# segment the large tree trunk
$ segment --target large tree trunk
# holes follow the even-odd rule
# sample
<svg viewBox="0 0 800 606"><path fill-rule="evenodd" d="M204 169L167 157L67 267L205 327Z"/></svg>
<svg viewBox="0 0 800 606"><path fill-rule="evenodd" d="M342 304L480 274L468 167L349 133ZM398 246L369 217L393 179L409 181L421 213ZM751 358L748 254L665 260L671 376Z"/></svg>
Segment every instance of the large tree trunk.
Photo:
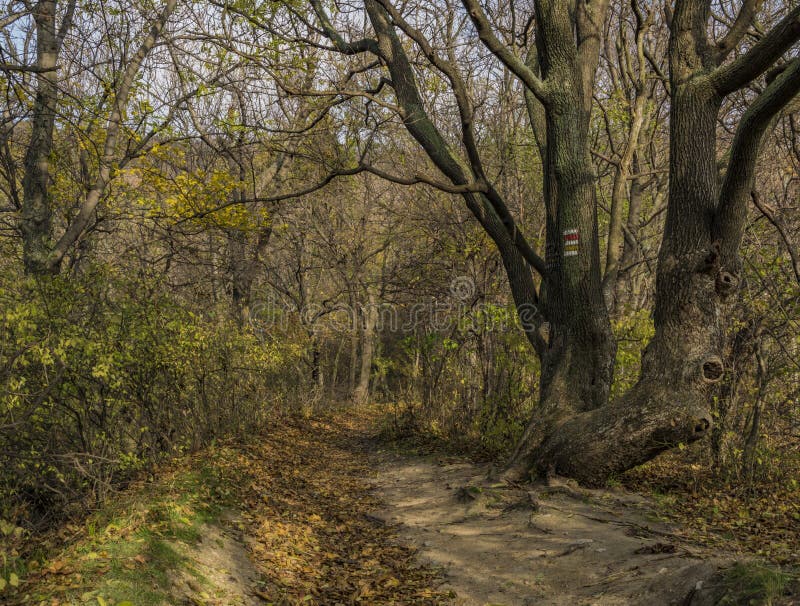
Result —
<svg viewBox="0 0 800 606"><path fill-rule="evenodd" d="M640 379L628 393L611 404L581 411L558 422L533 420L549 429L544 438L527 445L525 466L537 473L567 475L590 485L602 483L610 476L645 462L663 450L702 438L712 425L705 392L709 381L717 381L722 375L720 349L724 323L720 297L715 288L720 256L712 247L712 225L717 198L716 142L715 125L720 99L710 88L674 79L670 148L670 200L659 261L654 322L656 333L644 353ZM565 387L574 390L574 383Z"/></svg>
<svg viewBox="0 0 800 606"><path fill-rule="evenodd" d="M52 152L54 126L58 99L57 76L57 61L59 49L58 34L56 30L56 2L52 0L42 0L36 4L34 11L36 30L37 72L36 76L37 86L31 122L31 138L27 149L24 163L23 198L20 226L23 242L23 261L26 272L34 274L45 274L53 271L47 262L52 245L52 207L49 190L51 178L50 171L50 157Z"/></svg>
<svg viewBox="0 0 800 606"><path fill-rule="evenodd" d="M387 66L404 125L448 180L498 247L523 327L542 361L540 402L512 459L512 471L566 474L589 484L601 484L611 475L641 464L666 449L704 437L712 423L707 407L709 385L720 380L724 372L720 353L726 326L726 298L737 287L737 254L744 224L758 146L770 119L800 89L800 60L796 60L758 98L741 122L724 182L720 188L716 166L716 119L723 98L766 71L800 36L800 8L795 9L746 54L723 66L726 56L748 29L738 27L714 48L706 37L711 5L707 0L676 0L674 12L669 9L671 117L669 202L657 276L655 335L644 354L639 382L621 399L608 403L616 349L601 286L595 187L588 137L595 77L608 3L603 0L573 3L551 0L535 1L536 47L525 62L498 38L479 0L462 0L482 42L525 85L529 111L544 169L543 188L546 210L546 259L543 263L528 244L483 169L473 127L474 117L467 87L455 63L442 56L387 0L365 0L366 11L378 38L347 42L332 26L319 0L310 0L324 32L343 54L373 52ZM449 79L458 106L465 159L454 152L427 113L407 54L394 28L398 27L416 43L424 56ZM539 294L531 278L532 268L543 277ZM624 179L618 179L617 199L624 193ZM625 162L630 162L636 142L633 137ZM611 259L617 265L619 238Z"/></svg>
<svg viewBox="0 0 800 606"><path fill-rule="evenodd" d="M537 3L537 53L535 59L529 58L528 65L538 69L544 81L555 82L542 103L529 97L528 105L533 128L546 134L537 133L544 171L543 186L546 210L546 272L540 294L542 312L546 320L546 344L538 350L541 359L540 402L511 460L512 473L525 472L531 465L538 447L572 418L598 410L607 404L612 384L616 347L601 287L600 257L595 192L596 178L591 160L588 136L592 101L592 89L599 48L599 32L606 6L599 2L590 16L586 7L579 36L582 41L580 49L575 44L573 17L565 4L557 2Z"/></svg>

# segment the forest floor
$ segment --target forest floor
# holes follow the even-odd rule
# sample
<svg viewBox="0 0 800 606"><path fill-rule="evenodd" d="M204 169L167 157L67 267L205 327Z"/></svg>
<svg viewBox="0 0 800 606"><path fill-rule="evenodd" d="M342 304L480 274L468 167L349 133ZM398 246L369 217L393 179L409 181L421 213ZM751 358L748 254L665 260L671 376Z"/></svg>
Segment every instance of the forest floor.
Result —
<svg viewBox="0 0 800 606"><path fill-rule="evenodd" d="M586 491L562 482L547 486L495 486L486 480L488 468L451 455L413 453L378 440L367 416L349 413L314 419L285 419L248 443L224 442L172 465L120 493L111 504L80 522L66 526L31 553L15 587L0 595L8 604L85 605L94 606L220 605L377 604L528 605L537 604L601 605L794 604L786 590L788 577L758 564L736 563L733 555L693 543L691 537L665 522L646 498L623 490Z"/></svg>

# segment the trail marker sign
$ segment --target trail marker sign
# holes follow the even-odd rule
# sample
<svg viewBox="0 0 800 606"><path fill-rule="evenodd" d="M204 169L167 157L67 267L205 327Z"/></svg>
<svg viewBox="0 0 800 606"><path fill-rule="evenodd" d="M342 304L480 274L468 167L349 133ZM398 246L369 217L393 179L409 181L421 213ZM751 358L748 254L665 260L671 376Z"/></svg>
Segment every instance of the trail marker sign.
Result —
<svg viewBox="0 0 800 606"><path fill-rule="evenodd" d="M579 229L568 229L563 232L564 240L564 257L578 256L580 238Z"/></svg>

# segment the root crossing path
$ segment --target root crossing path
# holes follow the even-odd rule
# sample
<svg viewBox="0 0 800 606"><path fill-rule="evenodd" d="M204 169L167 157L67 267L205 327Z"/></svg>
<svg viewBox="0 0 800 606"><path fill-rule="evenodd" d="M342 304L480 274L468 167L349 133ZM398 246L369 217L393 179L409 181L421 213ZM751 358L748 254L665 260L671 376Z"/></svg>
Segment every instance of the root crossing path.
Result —
<svg viewBox="0 0 800 606"><path fill-rule="evenodd" d="M689 543L656 517L643 498L621 492L587 491L566 484L535 487L493 486L485 480L489 469L452 458L417 457L387 452L372 454L376 493L385 505L379 516L408 543L417 547L420 561L440 569L447 580L443 587L454 593L453 604L465 606L592 605L689 605L718 603L718 572L730 566L731 561Z"/></svg>

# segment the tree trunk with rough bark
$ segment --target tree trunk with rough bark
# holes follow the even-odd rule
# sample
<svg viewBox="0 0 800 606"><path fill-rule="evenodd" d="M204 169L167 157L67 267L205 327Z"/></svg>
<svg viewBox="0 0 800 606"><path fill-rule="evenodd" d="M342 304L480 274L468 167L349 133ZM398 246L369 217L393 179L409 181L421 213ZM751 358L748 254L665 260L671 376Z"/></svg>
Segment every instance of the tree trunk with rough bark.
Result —
<svg viewBox="0 0 800 606"><path fill-rule="evenodd" d="M775 114L800 90L800 63L796 60L768 82L767 87L745 113L732 146L727 170L721 186L716 165L717 151L716 122L724 96L764 72L776 57L800 36L800 10L796 9L752 50L753 57L744 56L725 66L717 63L719 56L705 36L709 6L698 0L677 1L671 25L670 56L671 83L670 160L669 202L658 267L654 316L655 334L643 356L640 379L628 393L612 403L566 418L542 440L528 445L523 466L541 474L567 475L590 485L601 484L609 477L645 462L666 449L703 438L711 429L710 389L724 377L722 350L728 324L730 295L738 288L740 265L738 254L746 216L746 201L754 187L754 170L758 147Z"/></svg>

